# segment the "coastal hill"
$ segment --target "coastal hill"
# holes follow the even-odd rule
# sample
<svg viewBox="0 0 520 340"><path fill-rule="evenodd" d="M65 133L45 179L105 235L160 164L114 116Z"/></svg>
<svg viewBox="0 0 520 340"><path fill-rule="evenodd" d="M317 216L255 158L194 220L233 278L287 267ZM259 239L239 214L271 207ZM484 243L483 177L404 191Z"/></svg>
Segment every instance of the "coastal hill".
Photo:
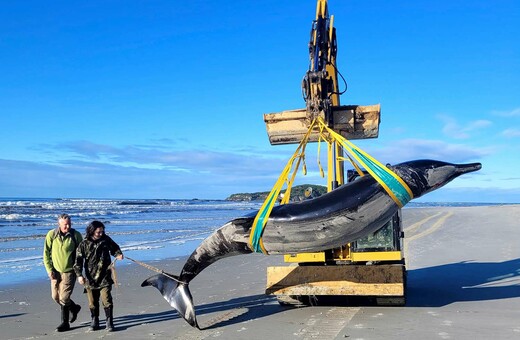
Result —
<svg viewBox="0 0 520 340"><path fill-rule="evenodd" d="M319 185L306 184L296 186L291 189L291 195L290 202L296 202L301 201L305 199L305 191L310 188L313 190L309 190L311 193L309 198L314 198L322 195L327 192L327 187ZM226 200L233 201L261 201L265 200L270 191L265 192L245 193L238 193L230 195ZM284 194L285 190L280 193Z"/></svg>

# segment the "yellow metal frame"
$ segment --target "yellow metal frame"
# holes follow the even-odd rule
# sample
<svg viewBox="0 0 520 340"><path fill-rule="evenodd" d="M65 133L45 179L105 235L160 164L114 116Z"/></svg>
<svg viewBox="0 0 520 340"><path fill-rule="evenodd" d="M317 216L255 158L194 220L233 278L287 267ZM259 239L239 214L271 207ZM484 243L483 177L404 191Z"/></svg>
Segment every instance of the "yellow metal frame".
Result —
<svg viewBox="0 0 520 340"><path fill-rule="evenodd" d="M361 296L394 297L405 297L405 270L404 266L383 264L376 266L357 265L339 266L276 266L267 268L266 294L300 296L344 295ZM401 299L401 304L405 301Z"/></svg>
<svg viewBox="0 0 520 340"><path fill-rule="evenodd" d="M334 256L333 260L338 261L363 262L396 261L401 261L403 257L402 251L389 251L367 252L353 252L347 251L348 255L346 256L342 253L335 252L334 255L340 255L338 256ZM287 263L322 263L326 261L325 252L314 252L312 253L301 253L288 255L284 255L284 261ZM349 243L344 247L349 249Z"/></svg>
<svg viewBox="0 0 520 340"><path fill-rule="evenodd" d="M326 258L325 257L325 252L315 252L311 253L300 253L296 254L284 255L284 261L290 263L298 263L319 262L325 262Z"/></svg>
<svg viewBox="0 0 520 340"><path fill-rule="evenodd" d="M381 261L398 261L402 260L403 256L401 251L383 251L379 252L351 252L351 260L354 262L360 262Z"/></svg>
<svg viewBox="0 0 520 340"><path fill-rule="evenodd" d="M327 0L318 0L316 10L316 21L329 19L328 27L329 49L327 54L328 58L326 66L327 78L332 84L331 104L334 109L340 107L340 101L338 81L338 73L336 67L336 60L335 39L334 16L329 17ZM329 192L333 190L338 186L345 184L344 168L344 152L340 143L326 140L327 146L327 191ZM348 244L340 248L332 250L333 260L360 261L376 261L395 260L397 256L394 252L386 253L387 252L359 253L351 253L350 245ZM293 263L326 262L326 252L314 252L312 253L302 253L284 256L285 262ZM317 98L322 91L320 83L312 83L310 90L312 94L311 98ZM312 132L310 128L302 139L310 139ZM318 45L317 38L317 32L314 30L313 39L313 43ZM288 202L289 194L284 197L284 202ZM296 172L295 170L289 183L291 183ZM304 122L308 125L309 115ZM324 111L320 111L320 117L324 115ZM297 161L296 169L297 169L301 158ZM334 126L328 126L328 129L334 129ZM290 185L285 192L290 192ZM379 105L377 105L377 111L379 114ZM333 115L333 109L328 113ZM304 124L303 120L300 124Z"/></svg>
<svg viewBox="0 0 520 340"><path fill-rule="evenodd" d="M335 143L327 143L327 192L334 190L333 184L342 185L345 183L344 174L343 150L339 144ZM402 260L402 251L377 252L354 253L350 251L350 243L343 247L333 250L334 260L346 260L354 262L371 261L397 261ZM333 84L334 93L331 97L333 106L340 106L340 101L337 71L334 66L336 62L336 56L331 49L330 45L328 53L330 60L326 67L329 78ZM312 253L301 253L284 256L284 261L288 263L301 263L326 262L325 252L314 252ZM327 0L318 0L316 11L316 21L321 17L325 19L328 15ZM334 16L330 15L329 41L333 42L334 34ZM313 40L316 41L316 32L314 32Z"/></svg>

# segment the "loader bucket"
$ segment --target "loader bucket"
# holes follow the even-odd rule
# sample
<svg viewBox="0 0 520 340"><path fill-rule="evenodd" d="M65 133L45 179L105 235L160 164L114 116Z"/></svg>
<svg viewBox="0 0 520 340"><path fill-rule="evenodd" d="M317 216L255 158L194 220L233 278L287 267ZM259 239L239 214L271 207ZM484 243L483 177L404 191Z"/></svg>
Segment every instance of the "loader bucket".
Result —
<svg viewBox="0 0 520 340"><path fill-rule="evenodd" d="M367 106L351 105L333 107L332 111L333 115L333 125L331 128L349 140L372 138L378 138L380 119L380 104ZM274 113L264 114L264 119L266 126L269 139L272 145L283 144L290 144L299 143L307 132L310 124L307 114L306 109L299 109ZM319 131L314 131L310 137L309 142L314 142L318 141L319 135Z"/></svg>

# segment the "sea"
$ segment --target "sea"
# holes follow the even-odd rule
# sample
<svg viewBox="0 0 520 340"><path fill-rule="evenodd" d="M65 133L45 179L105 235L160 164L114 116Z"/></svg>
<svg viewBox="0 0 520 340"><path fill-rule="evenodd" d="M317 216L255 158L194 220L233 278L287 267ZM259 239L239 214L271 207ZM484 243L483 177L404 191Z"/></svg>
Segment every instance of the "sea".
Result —
<svg viewBox="0 0 520 340"><path fill-rule="evenodd" d="M50 230L57 227L57 216L63 213L69 214L72 219L73 227L84 235L86 226L94 219L103 222L106 227L106 233L118 243L126 256L143 262L174 258L190 255L200 242L225 223L234 218L253 213L260 208L263 202L191 199L193 200L171 199L78 199L20 198L0 198L0 287L27 281L32 281L47 278L42 258L45 235ZM447 205L451 206L462 205L478 205L478 203L418 203L410 202L406 208L416 208ZM119 261L118 266L127 265L129 261Z"/></svg>
<svg viewBox="0 0 520 340"><path fill-rule="evenodd" d="M57 228L57 216L65 212L71 216L73 227L84 235L87 225L94 220L103 222L106 228L106 232L121 248L124 254L136 260L145 262L188 255L211 233L230 220L258 210L263 202L241 202L221 200L143 199L80 199L0 198L0 286L11 285L20 282L47 278L42 258L45 235L49 230ZM124 260L118 261L117 267L130 263Z"/></svg>

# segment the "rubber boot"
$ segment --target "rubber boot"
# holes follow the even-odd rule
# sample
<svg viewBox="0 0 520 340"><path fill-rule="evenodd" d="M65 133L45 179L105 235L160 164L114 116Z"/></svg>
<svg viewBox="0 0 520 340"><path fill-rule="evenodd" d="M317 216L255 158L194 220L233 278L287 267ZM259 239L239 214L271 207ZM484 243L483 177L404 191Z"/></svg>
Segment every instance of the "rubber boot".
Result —
<svg viewBox="0 0 520 340"><path fill-rule="evenodd" d="M107 307L109 308L104 308L106 317L106 330L110 332L114 331L113 316L113 307Z"/></svg>
<svg viewBox="0 0 520 340"><path fill-rule="evenodd" d="M69 306L61 306L61 323L56 329L57 332L62 332L70 330L69 317Z"/></svg>
<svg viewBox="0 0 520 340"><path fill-rule="evenodd" d="M91 313L91 322L90 326L88 330L91 331L95 331L99 329L99 308L93 308L95 309L90 309Z"/></svg>
<svg viewBox="0 0 520 340"><path fill-rule="evenodd" d="M77 318L78 314L81 309L81 306L77 304L76 304L71 300L70 310L71 314L70 323L73 323Z"/></svg>

